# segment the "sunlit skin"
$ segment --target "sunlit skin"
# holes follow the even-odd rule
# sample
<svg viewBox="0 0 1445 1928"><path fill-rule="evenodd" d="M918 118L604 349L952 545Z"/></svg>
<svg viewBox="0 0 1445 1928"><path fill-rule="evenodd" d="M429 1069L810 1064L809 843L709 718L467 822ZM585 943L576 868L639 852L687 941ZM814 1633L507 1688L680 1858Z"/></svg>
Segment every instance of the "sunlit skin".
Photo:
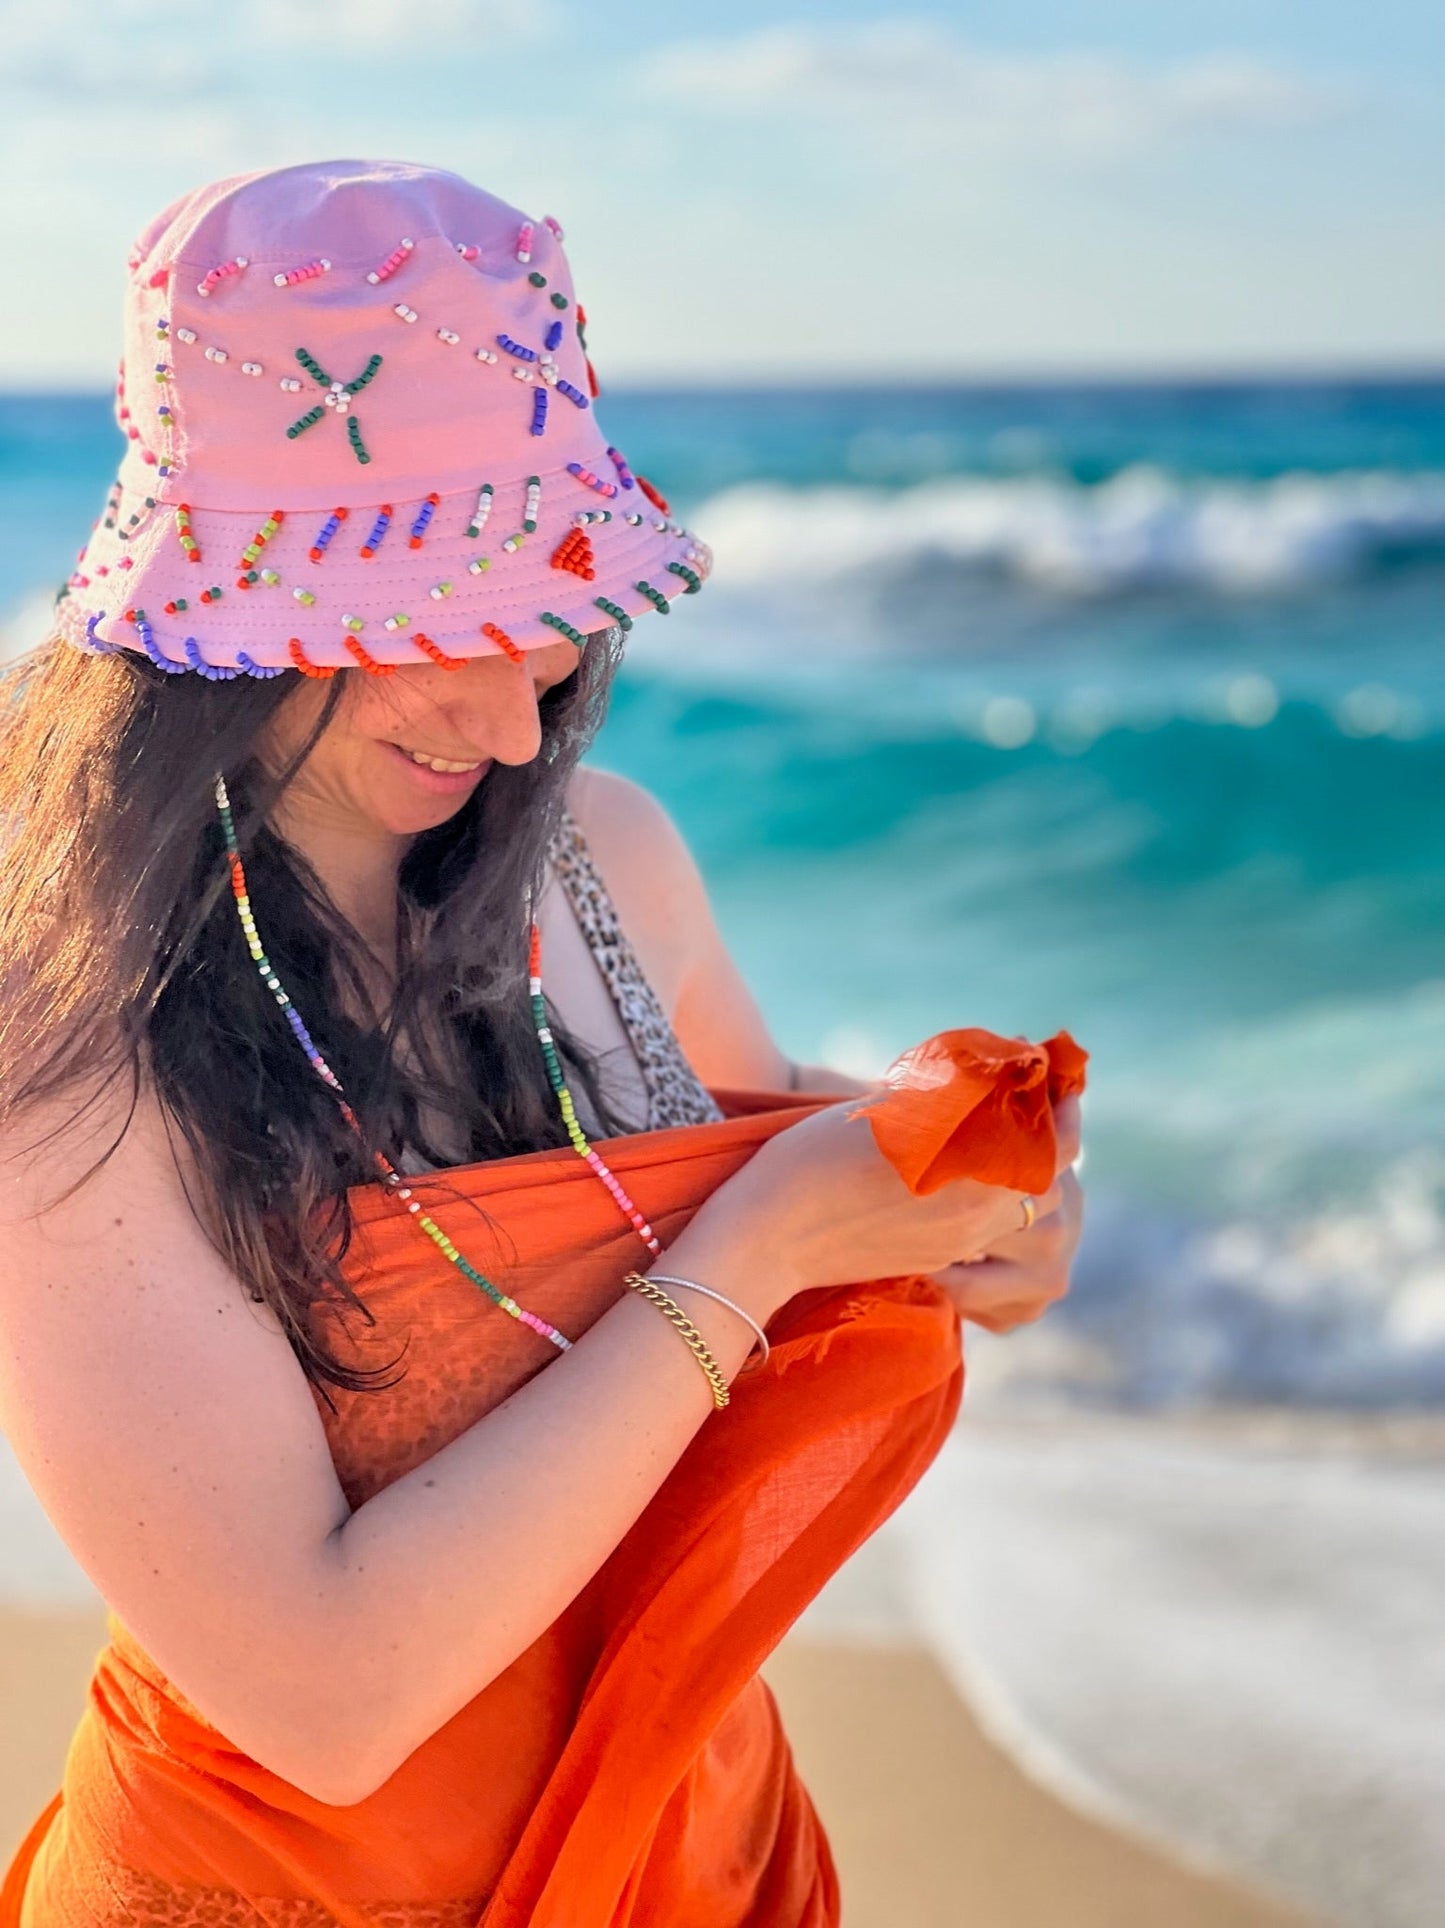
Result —
<svg viewBox="0 0 1445 1928"><path fill-rule="evenodd" d="M520 663L503 654L479 655L454 671L429 663L406 665L385 678L347 671L343 700L286 792L276 813L277 826L313 863L337 905L384 959L392 954L395 936L397 872L404 853L414 836L447 820L462 807L495 762L522 766L540 753L541 741L540 698L577 669L578 653L573 643L561 640L526 651ZM305 678L272 718L258 750L269 768L282 768L307 739L327 699L328 683ZM406 751L478 767L456 774L439 774L410 761Z"/></svg>

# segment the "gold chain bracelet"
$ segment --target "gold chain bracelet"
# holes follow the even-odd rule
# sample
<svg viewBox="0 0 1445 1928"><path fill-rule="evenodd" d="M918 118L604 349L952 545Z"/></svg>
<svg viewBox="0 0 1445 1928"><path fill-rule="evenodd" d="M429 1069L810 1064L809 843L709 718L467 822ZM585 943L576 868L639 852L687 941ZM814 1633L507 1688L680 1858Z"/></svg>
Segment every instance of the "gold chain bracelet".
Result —
<svg viewBox="0 0 1445 1928"><path fill-rule="evenodd" d="M676 1327L711 1383L715 1410L726 1407L730 1399L729 1387L723 1373L701 1333L678 1303L660 1287L640 1273L632 1272L626 1275L624 1283L651 1301Z"/></svg>

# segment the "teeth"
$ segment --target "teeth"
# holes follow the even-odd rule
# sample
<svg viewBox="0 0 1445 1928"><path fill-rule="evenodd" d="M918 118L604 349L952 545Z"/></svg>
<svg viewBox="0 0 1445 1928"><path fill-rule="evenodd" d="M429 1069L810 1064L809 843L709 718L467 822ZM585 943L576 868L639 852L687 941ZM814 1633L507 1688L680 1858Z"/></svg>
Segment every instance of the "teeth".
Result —
<svg viewBox="0 0 1445 1928"><path fill-rule="evenodd" d="M474 770L480 767L480 759L472 762L460 762L441 760L410 749L403 752L415 763L440 773L461 773Z"/></svg>

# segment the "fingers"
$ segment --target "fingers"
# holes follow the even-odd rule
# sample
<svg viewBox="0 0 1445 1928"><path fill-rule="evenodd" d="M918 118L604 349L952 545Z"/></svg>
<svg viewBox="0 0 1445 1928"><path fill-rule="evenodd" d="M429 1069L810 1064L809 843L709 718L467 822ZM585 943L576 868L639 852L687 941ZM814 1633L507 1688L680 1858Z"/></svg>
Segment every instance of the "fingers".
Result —
<svg viewBox="0 0 1445 1928"><path fill-rule="evenodd" d="M1081 1112L1078 1097L1071 1097L1061 1101L1054 1114L1057 1150L1056 1170L1061 1173L1070 1168L1079 1158L1081 1147Z"/></svg>

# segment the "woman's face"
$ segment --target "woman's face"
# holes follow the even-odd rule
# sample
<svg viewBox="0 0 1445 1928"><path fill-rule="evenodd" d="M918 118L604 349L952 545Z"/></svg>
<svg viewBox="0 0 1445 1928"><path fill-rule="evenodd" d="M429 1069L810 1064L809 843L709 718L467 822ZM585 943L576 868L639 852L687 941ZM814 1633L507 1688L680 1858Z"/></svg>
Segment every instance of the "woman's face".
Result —
<svg viewBox="0 0 1445 1928"><path fill-rule="evenodd" d="M454 671L429 663L403 666L387 677L346 670L342 702L287 791L287 810L303 809L333 825L408 837L446 821L463 805L494 762L525 764L540 752L539 697L577 670L578 650L561 638L555 643L527 650L521 663L499 653L476 657ZM259 747L262 761L271 771L285 767L313 730L327 697L328 683L306 678L271 718Z"/></svg>

